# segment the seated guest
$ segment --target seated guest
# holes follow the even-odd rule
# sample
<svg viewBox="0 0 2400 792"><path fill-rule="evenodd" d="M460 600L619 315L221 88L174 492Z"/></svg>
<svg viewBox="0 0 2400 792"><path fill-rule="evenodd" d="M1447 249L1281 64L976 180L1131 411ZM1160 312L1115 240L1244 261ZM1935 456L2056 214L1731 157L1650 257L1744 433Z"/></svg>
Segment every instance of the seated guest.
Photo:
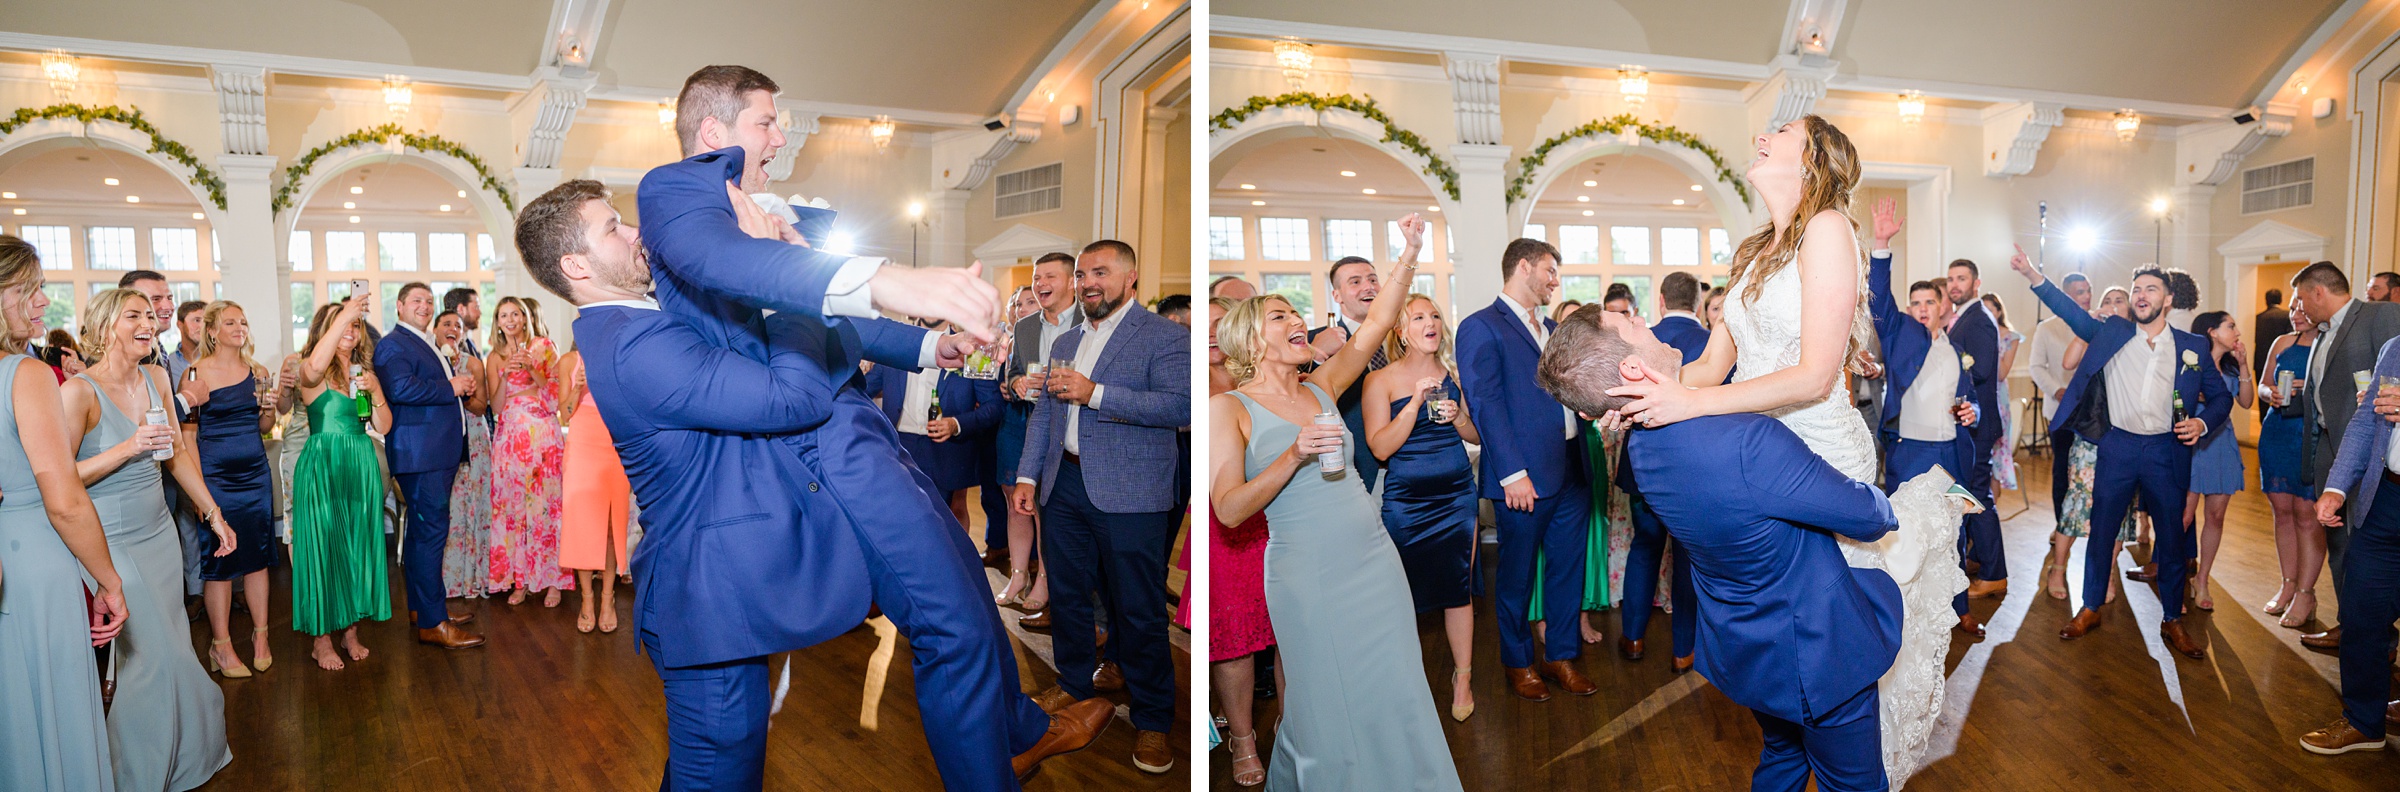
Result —
<svg viewBox="0 0 2400 792"><path fill-rule="evenodd" d="M961 526L972 525L968 511L967 490L979 486L978 439L998 426L1001 408L996 381L974 379L940 368L914 370L880 365L871 372L872 386L886 417L893 423L909 459L935 483L937 496L947 503Z"/></svg>

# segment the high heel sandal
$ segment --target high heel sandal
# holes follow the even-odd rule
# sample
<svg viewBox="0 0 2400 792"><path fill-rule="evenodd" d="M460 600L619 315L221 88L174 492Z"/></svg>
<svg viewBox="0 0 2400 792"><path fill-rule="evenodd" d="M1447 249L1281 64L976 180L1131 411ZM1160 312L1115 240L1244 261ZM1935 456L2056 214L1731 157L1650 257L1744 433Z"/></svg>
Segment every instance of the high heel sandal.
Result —
<svg viewBox="0 0 2400 792"><path fill-rule="evenodd" d="M2054 558L2046 557L2042 573L2042 579L2046 592L2051 598L2063 600L2068 597L2069 591L2065 584L2061 567Z"/></svg>
<svg viewBox="0 0 2400 792"><path fill-rule="evenodd" d="M2298 592L2293 587L2295 580L2291 578L2282 578L2280 587L2276 595L2264 604L2262 611L2267 614L2280 616L2287 611Z"/></svg>
<svg viewBox="0 0 2400 792"><path fill-rule="evenodd" d="M619 626L613 602L603 604L600 616L599 630L605 634L613 634Z"/></svg>
<svg viewBox="0 0 2400 792"><path fill-rule="evenodd" d="M1249 735L1229 735L1229 743L1234 746L1249 745L1249 750L1245 753L1236 753L1231 760L1234 767L1233 780L1236 785L1242 787L1256 787L1264 783L1266 771L1260 763L1256 747L1257 734L1255 730ZM1246 761L1253 763L1254 767L1246 770L1240 768L1240 764Z"/></svg>
<svg viewBox="0 0 2400 792"><path fill-rule="evenodd" d="M2295 592L2278 624L2283 627L2297 629L2314 621L2314 613L2318 604L2316 595L2313 589L2303 589ZM2305 610L2301 604L2301 597L2306 597Z"/></svg>
<svg viewBox="0 0 2400 792"><path fill-rule="evenodd" d="M1471 671L1466 668L1454 669L1453 678L1453 701L1450 712L1455 721L1463 722L1473 715L1476 708L1470 691L1468 703L1462 705L1456 703L1459 691L1467 690L1466 680L1470 677Z"/></svg>
<svg viewBox="0 0 2400 792"><path fill-rule="evenodd" d="M596 621L596 615L589 613L579 613L576 624L576 628L579 633L589 634L593 631Z"/></svg>
<svg viewBox="0 0 2400 792"><path fill-rule="evenodd" d="M253 676L253 671L241 663L237 655L234 663L229 666L222 664L217 658L217 648L222 647L231 654L230 639L216 639L211 641L211 646L208 655L208 670L230 679L247 678Z"/></svg>
<svg viewBox="0 0 2400 792"><path fill-rule="evenodd" d="M258 652L255 656L251 665L252 669L258 672L265 672L273 665L273 658L270 653ZM258 627L253 630L255 636L264 636L269 630L264 627Z"/></svg>
<svg viewBox="0 0 2400 792"><path fill-rule="evenodd" d="M1021 590L1017 582L1024 571L1020 568L1011 571L1002 591L994 597L995 604L999 606L1016 606L1021 604L1023 593L1031 588L1029 578Z"/></svg>

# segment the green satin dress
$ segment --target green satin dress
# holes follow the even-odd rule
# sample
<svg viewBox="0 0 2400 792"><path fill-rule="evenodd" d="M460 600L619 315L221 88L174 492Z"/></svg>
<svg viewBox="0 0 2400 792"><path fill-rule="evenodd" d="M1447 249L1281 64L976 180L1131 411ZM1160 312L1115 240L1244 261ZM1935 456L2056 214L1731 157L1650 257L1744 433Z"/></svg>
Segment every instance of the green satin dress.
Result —
<svg viewBox="0 0 2400 792"><path fill-rule="evenodd" d="M1590 492L1592 502L1586 548L1586 572L1580 611L1607 610L1611 602L1609 579L1607 524L1613 479L1609 474L1612 462L1601 431L1593 422L1585 421L1580 441L1586 456L1587 469L1590 473ZM1529 621L1543 621L1547 613L1540 585L1533 587L1527 613ZM1534 581L1545 580L1546 561L1538 549Z"/></svg>
<svg viewBox="0 0 2400 792"><path fill-rule="evenodd" d="M292 569L294 628L310 635L327 635L365 619L388 620L392 613L383 541L382 506L387 496L375 444L365 431L351 395L330 387L307 406L309 435L294 468L292 484Z"/></svg>

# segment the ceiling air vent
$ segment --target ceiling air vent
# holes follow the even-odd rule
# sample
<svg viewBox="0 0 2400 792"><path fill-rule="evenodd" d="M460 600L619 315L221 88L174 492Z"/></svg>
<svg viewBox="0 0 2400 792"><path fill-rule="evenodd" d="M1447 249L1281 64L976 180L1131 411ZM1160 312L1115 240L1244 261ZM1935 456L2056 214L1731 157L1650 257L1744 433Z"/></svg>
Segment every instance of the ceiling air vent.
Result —
<svg viewBox="0 0 2400 792"><path fill-rule="evenodd" d="M2248 215L2313 206L2314 157L2310 157L2246 170L2242 174L2242 213Z"/></svg>

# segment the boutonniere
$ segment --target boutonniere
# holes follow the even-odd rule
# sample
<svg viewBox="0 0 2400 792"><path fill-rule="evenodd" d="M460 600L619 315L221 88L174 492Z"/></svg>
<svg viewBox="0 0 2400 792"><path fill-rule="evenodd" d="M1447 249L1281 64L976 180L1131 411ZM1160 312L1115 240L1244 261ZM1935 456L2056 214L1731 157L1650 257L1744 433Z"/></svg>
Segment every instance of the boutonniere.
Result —
<svg viewBox="0 0 2400 792"><path fill-rule="evenodd" d="M1974 365L1974 357L1970 354L1961 354L1961 366L1965 369L1971 369Z"/></svg>
<svg viewBox="0 0 2400 792"><path fill-rule="evenodd" d="M2199 357L2197 353L2191 350L2184 350L2181 357L2184 369L2193 370L2198 370Z"/></svg>

